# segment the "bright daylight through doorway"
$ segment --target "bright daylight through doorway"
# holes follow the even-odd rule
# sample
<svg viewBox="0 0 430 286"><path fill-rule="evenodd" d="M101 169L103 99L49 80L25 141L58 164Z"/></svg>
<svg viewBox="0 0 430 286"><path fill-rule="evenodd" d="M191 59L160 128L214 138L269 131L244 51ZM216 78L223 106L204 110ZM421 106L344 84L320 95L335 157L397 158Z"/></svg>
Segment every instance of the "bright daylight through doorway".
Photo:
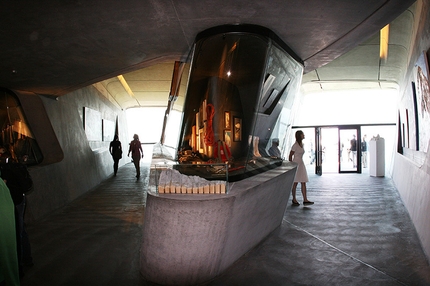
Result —
<svg viewBox="0 0 430 286"><path fill-rule="evenodd" d="M370 139L379 136L385 139L385 174L389 175L395 143L397 107L396 103L397 95L397 90L357 90L353 91L323 92L304 95L301 98L298 116L297 115L292 125L298 128L293 129L293 133L299 129L303 130L306 136L304 143L307 154L304 158L309 172L315 173L315 127L321 127L321 156L323 173L333 173L353 171L357 171L356 154L350 151L351 139L358 134L352 129L343 129L347 126L358 126L361 135L360 139L366 141L368 150ZM362 173L369 173L369 152L362 154L360 169ZM292 144L295 138L290 138Z"/></svg>
<svg viewBox="0 0 430 286"><path fill-rule="evenodd" d="M396 113L397 109L396 104L397 90L360 90L317 93L302 95L298 112L292 126L299 126L305 133L306 137L304 142L307 154L304 158L310 172L314 172L315 132L314 126L324 126L321 131L323 148L322 158L324 165L323 173L339 172L339 163L343 164L343 169L348 170L353 167L348 148L352 133L341 137L341 144L339 145L339 134L337 126L346 125L361 125L361 136L366 135L367 144L373 137L378 136L385 138L385 150L386 170L391 169L391 161L394 150ZM146 107L144 108L132 108L127 110L128 133L130 141L134 133L139 135L141 142L145 144L146 153L152 152L152 145L160 141L161 133L166 107ZM166 129L165 145L169 147L173 156L180 132L181 113L172 109ZM363 164L362 173L368 172L368 166ZM293 135L287 146L291 146L294 140ZM284 150L284 157L289 152Z"/></svg>

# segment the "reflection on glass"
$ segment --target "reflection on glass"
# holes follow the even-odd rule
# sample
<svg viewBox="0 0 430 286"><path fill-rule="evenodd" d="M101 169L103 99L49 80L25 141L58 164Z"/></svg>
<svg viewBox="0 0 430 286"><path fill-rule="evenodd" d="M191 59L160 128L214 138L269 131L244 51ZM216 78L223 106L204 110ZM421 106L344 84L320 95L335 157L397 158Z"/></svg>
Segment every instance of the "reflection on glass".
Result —
<svg viewBox="0 0 430 286"><path fill-rule="evenodd" d="M280 164L283 160L269 155L268 150L272 145L272 139L282 138L280 143L281 149L285 144L283 135L291 120L289 114L300 83L303 67L268 37L251 33L232 33L225 32L201 38L196 42L184 107L184 114L178 150L178 161L184 165L176 167L182 172L211 179L226 175L210 168L211 163L227 163L229 167L229 179L236 180L267 170ZM287 117L279 116L283 110L287 112ZM194 164L195 168L189 168L189 164Z"/></svg>
<svg viewBox="0 0 430 286"><path fill-rule="evenodd" d="M357 153L359 149L357 134L357 129L339 129L341 152L340 156L341 160L340 165L340 171L357 171L358 165L357 163L358 155Z"/></svg>
<svg viewBox="0 0 430 286"><path fill-rule="evenodd" d="M30 165L34 165L39 163L42 161L43 157L36 141L29 127L24 115L18 99L15 95L3 89L0 94L0 122L1 126L0 151L0 163L11 162L9 161L21 162Z"/></svg>

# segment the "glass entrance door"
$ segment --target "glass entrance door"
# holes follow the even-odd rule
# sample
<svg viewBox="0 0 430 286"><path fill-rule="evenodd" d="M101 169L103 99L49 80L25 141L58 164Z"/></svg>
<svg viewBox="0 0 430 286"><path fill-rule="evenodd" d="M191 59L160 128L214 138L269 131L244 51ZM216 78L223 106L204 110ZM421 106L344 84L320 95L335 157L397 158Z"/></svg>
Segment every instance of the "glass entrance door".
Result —
<svg viewBox="0 0 430 286"><path fill-rule="evenodd" d="M339 173L361 173L361 141L360 126L349 126L347 127L339 127Z"/></svg>
<svg viewBox="0 0 430 286"><path fill-rule="evenodd" d="M316 166L315 173L322 176L322 173L338 173L339 168L338 159L339 150L338 145L338 127L319 127L315 129L316 151Z"/></svg>
<svg viewBox="0 0 430 286"><path fill-rule="evenodd" d="M320 127L316 127L315 130L315 174L320 175L321 177L322 173L323 151L322 148L322 136L321 132L322 128Z"/></svg>

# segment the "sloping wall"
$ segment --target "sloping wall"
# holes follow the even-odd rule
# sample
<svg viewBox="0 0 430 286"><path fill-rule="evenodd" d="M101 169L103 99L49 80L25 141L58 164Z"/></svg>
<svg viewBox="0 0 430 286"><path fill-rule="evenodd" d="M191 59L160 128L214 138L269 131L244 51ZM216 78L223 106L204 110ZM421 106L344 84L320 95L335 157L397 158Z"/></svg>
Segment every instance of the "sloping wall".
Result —
<svg viewBox="0 0 430 286"><path fill-rule="evenodd" d="M28 168L34 180L34 191L27 196L26 222L29 222L40 219L89 191L113 173L113 161L108 150L110 141L88 141L85 133L83 121L84 106L100 112L101 118L118 123L119 136L124 148L128 148L127 142L128 136L126 126L127 126L125 112L119 109L98 93L94 87L90 86L60 97L57 100L41 96L48 117L65 157L60 162L43 166L36 166ZM120 166L124 164L125 160L120 160Z"/></svg>
<svg viewBox="0 0 430 286"><path fill-rule="evenodd" d="M414 82L414 65L423 52L430 50L430 1L424 0L418 0L414 6L415 10L410 11L414 13L413 17L416 36L411 45L409 64L408 69L403 82L399 100L399 110L400 118L407 109L411 116L409 123L406 127L409 127L410 140L403 144L402 153L396 153L394 157L394 164L392 177L395 184L407 209L414 224L426 255L430 259L430 221L429 217L430 211L430 151L426 152L420 151L415 139L415 121L413 115L413 109L410 104L413 99L413 95L412 82ZM430 130L430 124L425 123L426 121L419 120L420 128ZM401 132L398 137L402 138ZM402 119L400 121L403 127Z"/></svg>

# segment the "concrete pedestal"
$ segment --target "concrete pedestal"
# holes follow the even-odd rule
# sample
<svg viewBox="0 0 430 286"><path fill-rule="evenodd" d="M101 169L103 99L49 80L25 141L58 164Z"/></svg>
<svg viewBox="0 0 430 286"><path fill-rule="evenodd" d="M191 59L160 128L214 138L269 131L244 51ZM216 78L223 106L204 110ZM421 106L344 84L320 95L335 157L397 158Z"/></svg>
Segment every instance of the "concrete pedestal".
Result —
<svg viewBox="0 0 430 286"><path fill-rule="evenodd" d="M382 177L385 176L385 140L382 138L378 138L376 139L372 139L369 143L370 162L369 166L369 170L370 176L378 177Z"/></svg>
<svg viewBox="0 0 430 286"><path fill-rule="evenodd" d="M220 274L244 254L255 246L277 227L281 224L290 194L296 171L296 163L285 162L280 167L240 181L229 184L229 193L224 195L190 194L157 194L151 191L148 193L143 230L143 238L141 252L141 275L146 280L165 285L190 285L204 282Z"/></svg>

